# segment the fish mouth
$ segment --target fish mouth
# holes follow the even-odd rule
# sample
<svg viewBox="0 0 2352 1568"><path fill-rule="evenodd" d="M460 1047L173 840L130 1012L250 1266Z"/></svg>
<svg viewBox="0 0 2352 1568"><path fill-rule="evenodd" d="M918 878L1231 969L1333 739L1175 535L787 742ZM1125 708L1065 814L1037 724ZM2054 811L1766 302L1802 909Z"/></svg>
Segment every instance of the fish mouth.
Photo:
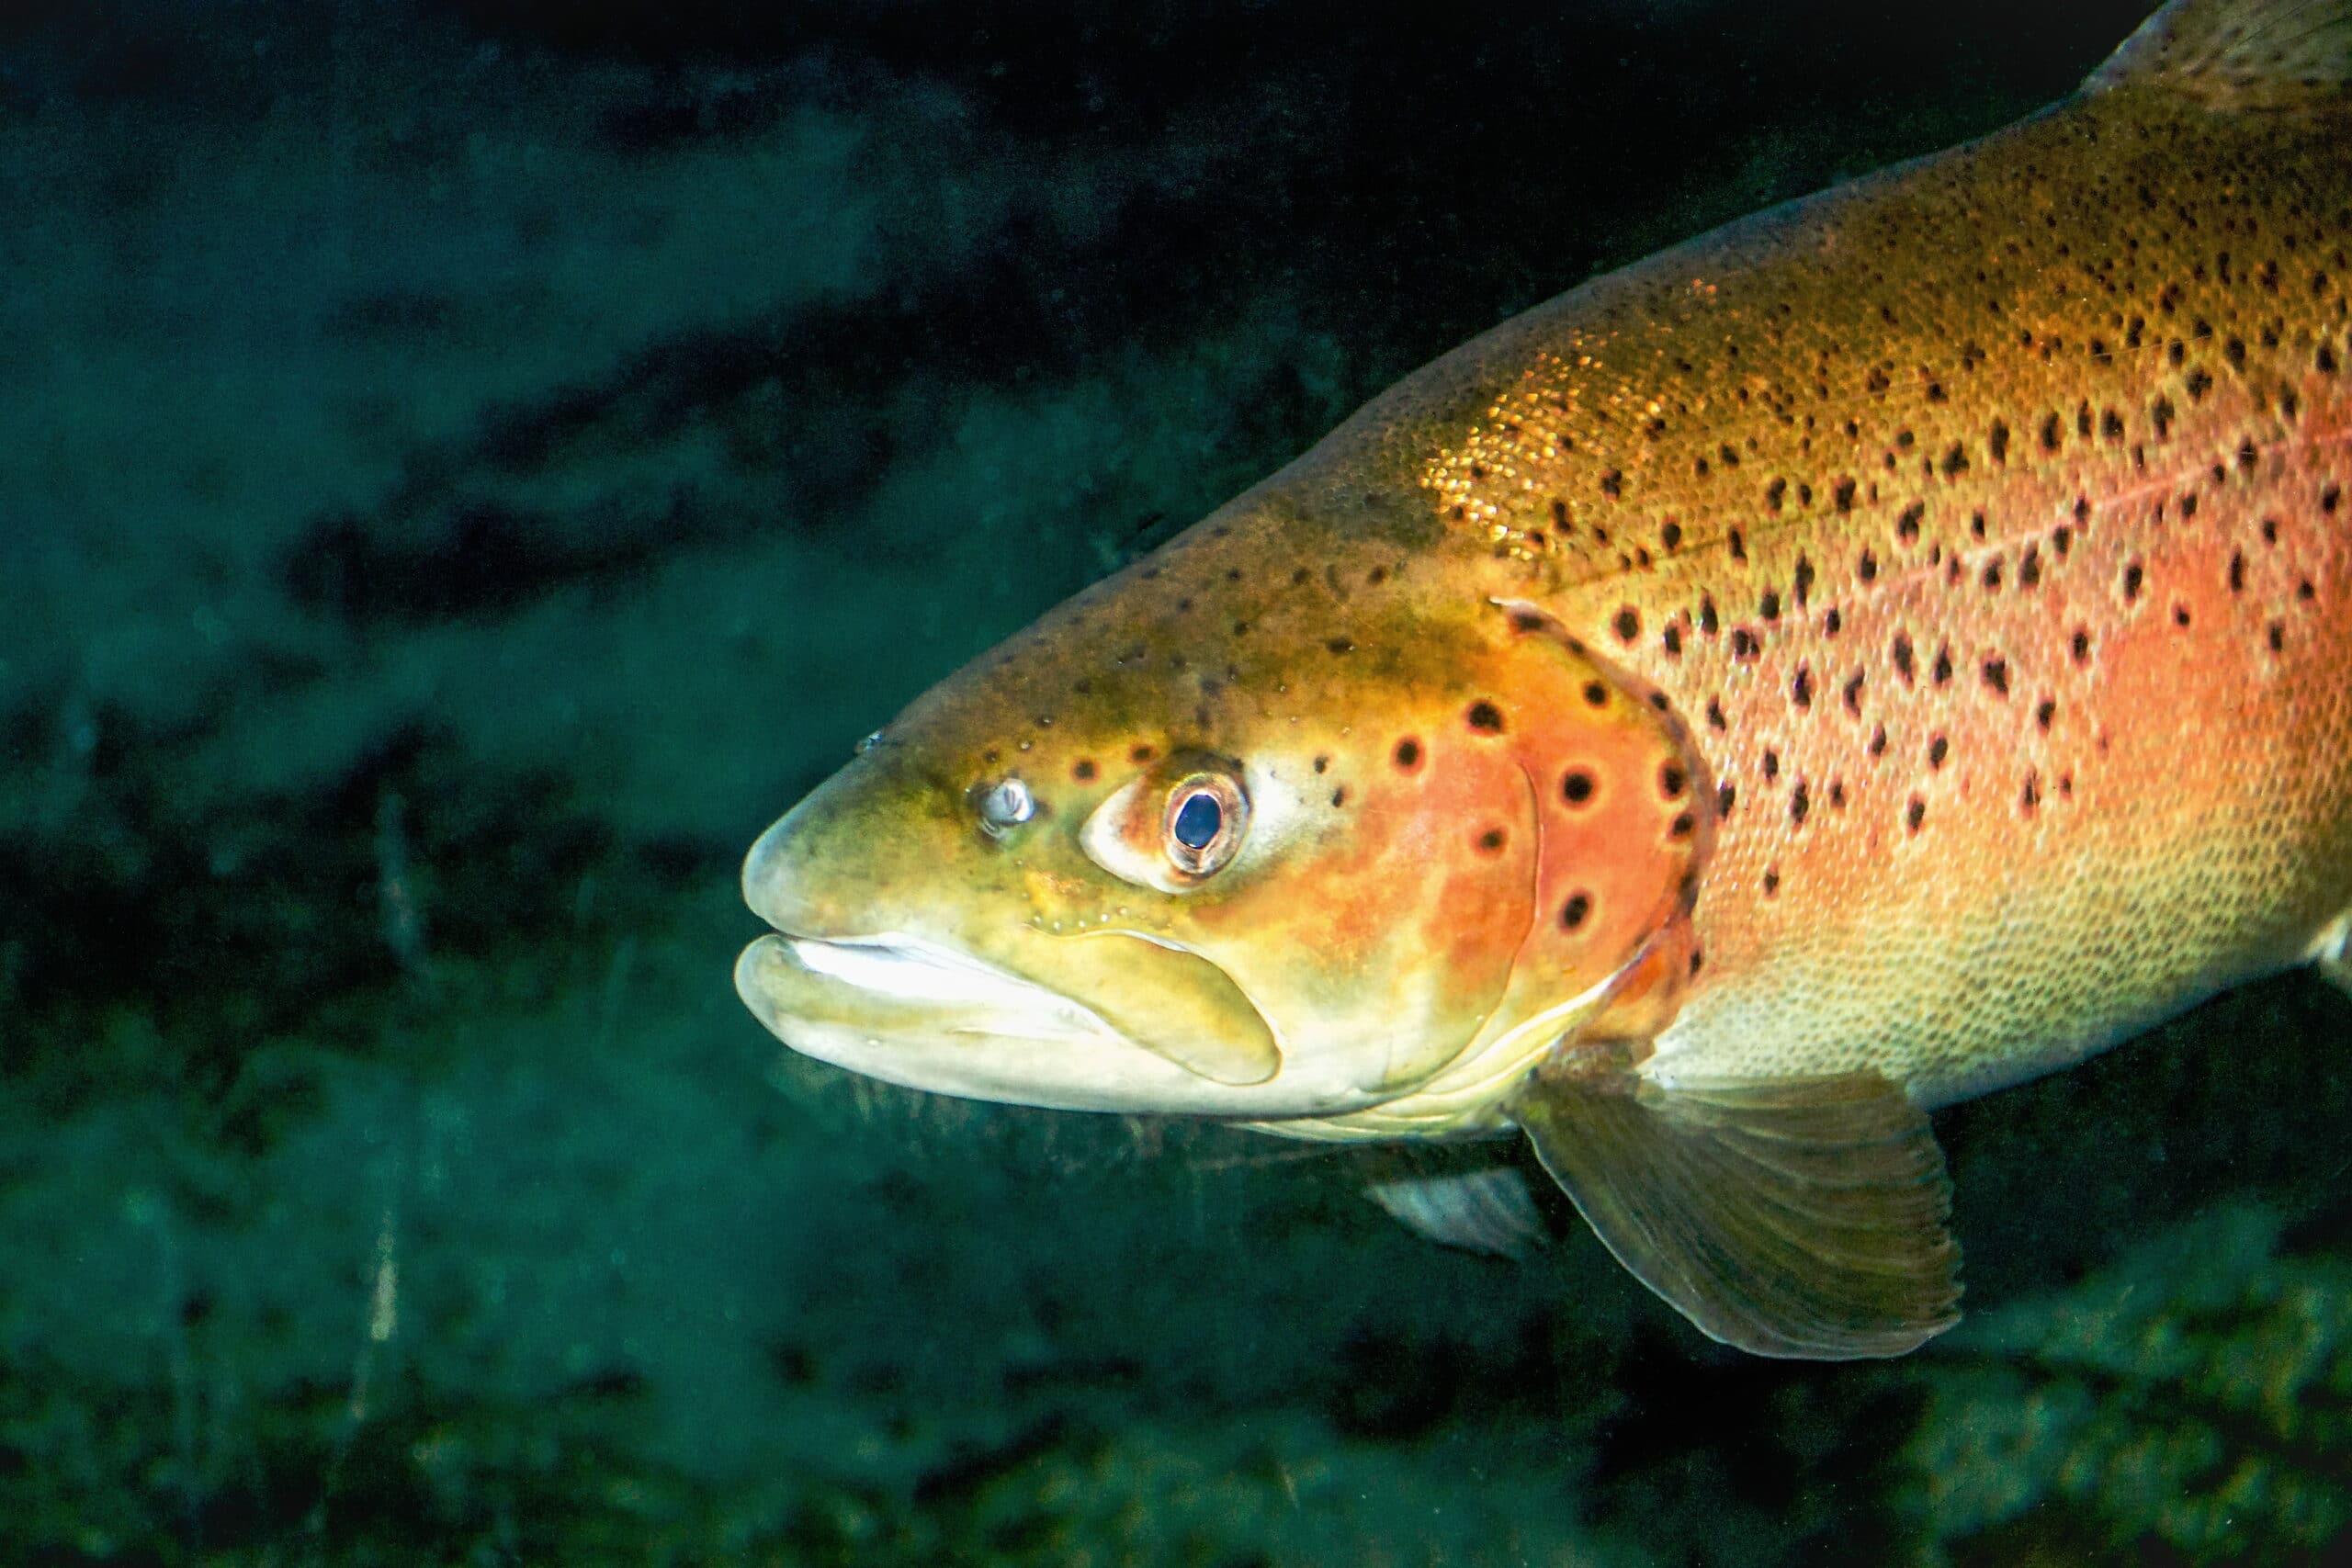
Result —
<svg viewBox="0 0 2352 1568"><path fill-rule="evenodd" d="M879 1005L908 1004L935 1008L944 1019L954 1019L950 1032L979 1035L1102 1037L1118 1034L1105 1021L1066 996L942 944L898 932L851 938L817 938L781 932L777 939L801 970L876 999Z"/></svg>
<svg viewBox="0 0 2352 1568"><path fill-rule="evenodd" d="M735 964L736 990L754 1015L786 1045L810 1057L908 1088L975 1099L1057 1109L1229 1115L1247 1111L1254 1102L1242 1087L1213 1081L1139 1043L1087 1005L1054 988L940 942L901 932L817 937L781 931L751 942Z"/></svg>

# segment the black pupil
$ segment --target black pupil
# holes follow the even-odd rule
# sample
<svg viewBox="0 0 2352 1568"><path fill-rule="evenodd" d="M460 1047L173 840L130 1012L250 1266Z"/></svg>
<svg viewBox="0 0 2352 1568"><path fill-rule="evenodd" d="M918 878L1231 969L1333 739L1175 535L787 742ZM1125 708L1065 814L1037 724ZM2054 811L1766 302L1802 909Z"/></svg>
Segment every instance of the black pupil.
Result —
<svg viewBox="0 0 2352 1568"><path fill-rule="evenodd" d="M1186 799L1176 814L1172 830L1177 840L1192 851L1204 851L1216 840L1223 826L1223 807L1213 794L1198 791Z"/></svg>

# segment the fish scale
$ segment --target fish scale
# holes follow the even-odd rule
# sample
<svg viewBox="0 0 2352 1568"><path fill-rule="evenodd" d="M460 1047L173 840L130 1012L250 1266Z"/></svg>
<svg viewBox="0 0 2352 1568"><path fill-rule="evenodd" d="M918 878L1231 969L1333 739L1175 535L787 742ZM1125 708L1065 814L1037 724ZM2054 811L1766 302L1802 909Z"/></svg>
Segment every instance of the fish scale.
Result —
<svg viewBox="0 0 2352 1568"><path fill-rule="evenodd" d="M2239 981L2308 962L2342 985L2352 964L2352 0L2173 0L2071 99L1996 135L1750 218L1586 285L1469 343L1374 400L1299 460L926 694L753 847L745 895L775 930L739 961L738 990L778 1036L813 1055L920 1088L1063 1107L1219 1116L1298 1138L1464 1137L1518 1128L1612 1255L1705 1334L1759 1354L1826 1359L1901 1354L1957 1321L1959 1253L1928 1108L2068 1065ZM1523 1255L1542 1223L1510 1166L1374 1190L1390 1214L1448 1244Z"/></svg>

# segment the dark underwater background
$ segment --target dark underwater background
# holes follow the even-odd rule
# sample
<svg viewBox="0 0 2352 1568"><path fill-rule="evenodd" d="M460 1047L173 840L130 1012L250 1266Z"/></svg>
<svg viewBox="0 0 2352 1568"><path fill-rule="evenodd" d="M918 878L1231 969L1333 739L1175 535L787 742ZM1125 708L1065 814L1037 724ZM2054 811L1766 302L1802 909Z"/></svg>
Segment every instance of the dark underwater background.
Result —
<svg viewBox="0 0 2352 1568"><path fill-rule="evenodd" d="M731 956L758 929L734 888L749 840L915 692L1115 563L1288 459L1372 392L1466 336L1590 275L1747 210L1988 130L2064 93L2139 20L2146 0L1992 0L1971 6L1686 0L1461 4L647 0L11 0L0 8L0 1563L1512 1564L2308 1562L2352 1553L2352 1005L2299 976L2229 997L2078 1071L1942 1113L1968 1263L1968 1322L1907 1360L1832 1368L1750 1361L1702 1340L1577 1230L1528 1267L1441 1251L1406 1235L1361 1195L1373 1160L1218 1129L974 1107L868 1086L780 1053L731 994Z"/></svg>

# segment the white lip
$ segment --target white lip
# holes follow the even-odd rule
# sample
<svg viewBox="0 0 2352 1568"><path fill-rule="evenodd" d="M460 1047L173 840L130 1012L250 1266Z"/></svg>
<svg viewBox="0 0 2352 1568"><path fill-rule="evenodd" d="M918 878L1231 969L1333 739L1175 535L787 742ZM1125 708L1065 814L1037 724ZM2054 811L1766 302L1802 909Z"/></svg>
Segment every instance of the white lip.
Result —
<svg viewBox="0 0 2352 1568"><path fill-rule="evenodd" d="M1065 997L940 944L895 932L851 940L824 940L787 935L782 938L801 964L809 971L888 999L956 1010L966 1021L950 1032L960 1033L1097 1038L1117 1034L1102 1019Z"/></svg>

